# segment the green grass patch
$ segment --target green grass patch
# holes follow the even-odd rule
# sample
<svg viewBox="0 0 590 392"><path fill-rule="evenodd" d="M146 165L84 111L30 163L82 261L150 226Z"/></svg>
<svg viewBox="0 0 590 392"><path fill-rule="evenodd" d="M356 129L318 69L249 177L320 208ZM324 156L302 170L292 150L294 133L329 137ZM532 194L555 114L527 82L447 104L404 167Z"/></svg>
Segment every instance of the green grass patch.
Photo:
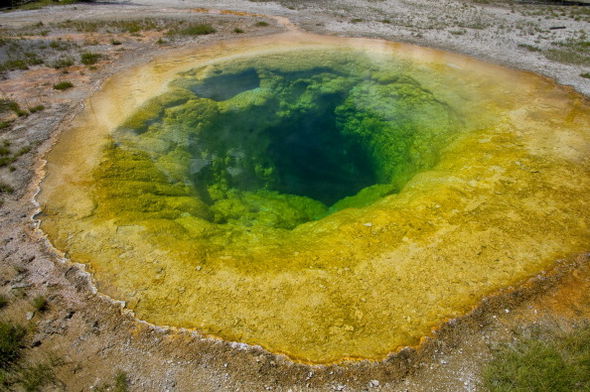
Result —
<svg viewBox="0 0 590 392"><path fill-rule="evenodd" d="M590 79L590 72L588 72L580 74L581 77Z"/></svg>
<svg viewBox="0 0 590 392"><path fill-rule="evenodd" d="M44 105L38 105L31 107L28 109L30 113L35 113L41 111L42 111L46 108L45 107Z"/></svg>
<svg viewBox="0 0 590 392"><path fill-rule="evenodd" d="M198 23L200 24L193 24L175 29L170 30L168 34L172 35L195 36L213 34L217 31L214 27L209 24L204 24Z"/></svg>
<svg viewBox="0 0 590 392"><path fill-rule="evenodd" d="M232 31L235 33L236 33L240 34L246 32L242 29L240 28L236 28Z"/></svg>
<svg viewBox="0 0 590 392"><path fill-rule="evenodd" d="M12 193L14 192L14 188L13 188L9 185L5 183L1 183L0 181L0 194L3 193Z"/></svg>
<svg viewBox="0 0 590 392"><path fill-rule="evenodd" d="M269 23L265 21L259 21L255 23L255 26L262 27L270 26L269 25Z"/></svg>
<svg viewBox="0 0 590 392"><path fill-rule="evenodd" d="M81 63L85 65L91 65L95 64L102 58L102 54L87 52L85 52L81 54Z"/></svg>
<svg viewBox="0 0 590 392"><path fill-rule="evenodd" d="M542 50L532 45L526 44L519 44L518 46L532 52L539 52Z"/></svg>
<svg viewBox="0 0 590 392"><path fill-rule="evenodd" d="M67 81L63 81L53 85L53 87L54 89L59 90L66 90L73 87L73 85L71 82Z"/></svg>
<svg viewBox="0 0 590 392"><path fill-rule="evenodd" d="M115 377L115 384L114 391L117 392L127 392L128 390L128 377L126 373L122 371L118 371Z"/></svg>
<svg viewBox="0 0 590 392"><path fill-rule="evenodd" d="M66 68L71 66L74 65L74 60L70 57L60 57L51 64L51 67L58 69Z"/></svg>
<svg viewBox="0 0 590 392"><path fill-rule="evenodd" d="M590 324L579 327L568 333L548 333L529 338L523 338L513 344L503 345L497 349L492 360L485 368L483 374L484 386L491 392L584 392L590 391Z"/></svg>
<svg viewBox="0 0 590 392"><path fill-rule="evenodd" d="M590 65L590 42L586 33L582 33L573 38L569 39L565 41L554 43L555 47L544 52L544 54L548 59L567 64L586 65Z"/></svg>

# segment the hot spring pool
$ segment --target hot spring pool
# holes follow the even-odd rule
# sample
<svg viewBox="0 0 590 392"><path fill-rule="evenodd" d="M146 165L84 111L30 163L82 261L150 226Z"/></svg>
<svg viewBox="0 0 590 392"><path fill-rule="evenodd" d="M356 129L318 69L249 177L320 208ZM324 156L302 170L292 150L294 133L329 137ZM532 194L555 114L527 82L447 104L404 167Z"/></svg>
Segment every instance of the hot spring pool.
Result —
<svg viewBox="0 0 590 392"><path fill-rule="evenodd" d="M41 227L55 246L74 261L87 264L100 291L127 304L138 317L155 324L191 328L210 336L257 345L304 362L325 363L354 358L381 359L403 346L414 345L444 321L468 312L485 296L549 268L556 259L587 251L590 238L590 105L581 95L534 74L511 70L458 55L390 42L291 33L240 40L176 53L113 76L88 102L85 110L62 135L48 156L47 173L39 194Z"/></svg>

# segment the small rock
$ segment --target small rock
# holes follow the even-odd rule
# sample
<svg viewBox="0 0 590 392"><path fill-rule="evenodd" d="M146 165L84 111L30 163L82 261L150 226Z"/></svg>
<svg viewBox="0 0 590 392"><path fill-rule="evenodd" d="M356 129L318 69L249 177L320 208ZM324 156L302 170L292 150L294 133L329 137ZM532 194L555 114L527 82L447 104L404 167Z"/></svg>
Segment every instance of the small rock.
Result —
<svg viewBox="0 0 590 392"><path fill-rule="evenodd" d="M34 316L34 312L27 312L26 314L26 318L27 320L31 320Z"/></svg>
<svg viewBox="0 0 590 392"><path fill-rule="evenodd" d="M336 391L343 391L345 389L345 385L337 384L339 385L336 385L332 388Z"/></svg>
<svg viewBox="0 0 590 392"><path fill-rule="evenodd" d="M196 266L196 271L201 271L202 270L202 266L198 265L200 266Z"/></svg>
<svg viewBox="0 0 590 392"><path fill-rule="evenodd" d="M371 227L374 225L370 222L365 223L363 225L367 227Z"/></svg>
<svg viewBox="0 0 590 392"><path fill-rule="evenodd" d="M369 388L376 388L380 386L380 382L377 380L371 380L368 384Z"/></svg>

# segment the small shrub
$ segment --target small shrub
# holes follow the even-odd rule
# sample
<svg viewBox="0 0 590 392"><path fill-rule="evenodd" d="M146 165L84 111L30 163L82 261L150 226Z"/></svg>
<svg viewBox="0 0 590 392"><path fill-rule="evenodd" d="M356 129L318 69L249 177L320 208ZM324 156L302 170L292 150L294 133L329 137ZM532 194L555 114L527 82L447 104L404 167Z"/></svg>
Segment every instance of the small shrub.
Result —
<svg viewBox="0 0 590 392"><path fill-rule="evenodd" d="M73 85L71 82L67 81L63 81L54 85L53 88L57 90L65 90L73 87Z"/></svg>
<svg viewBox="0 0 590 392"><path fill-rule="evenodd" d="M359 18L353 18L352 20L351 18L351 23L358 23L363 22L363 19Z"/></svg>
<svg viewBox="0 0 590 392"><path fill-rule="evenodd" d="M244 33L244 30L240 28L236 28L232 31L234 31L234 33L238 33L239 34Z"/></svg>
<svg viewBox="0 0 590 392"><path fill-rule="evenodd" d="M4 308L5 307L9 304L8 298L4 295L0 295L0 309Z"/></svg>
<svg viewBox="0 0 590 392"><path fill-rule="evenodd" d="M85 52L81 54L81 63L85 65L92 65L98 62L98 61L102 56L101 54L88 52Z"/></svg>
<svg viewBox="0 0 590 392"><path fill-rule="evenodd" d="M37 106L30 107L29 110L30 113L35 113L41 111L45 109L44 105L35 105Z"/></svg>
<svg viewBox="0 0 590 392"><path fill-rule="evenodd" d="M8 369L20 358L22 347L22 343L26 334L26 330L21 326L4 322L0 322L0 369Z"/></svg>
<svg viewBox="0 0 590 392"><path fill-rule="evenodd" d="M48 308L48 303L47 299L43 296L37 296L31 302L33 306L36 311L43 312L47 310Z"/></svg>
<svg viewBox="0 0 590 392"><path fill-rule="evenodd" d="M14 192L14 190L10 185L3 183L0 182L0 194L3 193L10 193ZM11 163L14 161L10 162Z"/></svg>
<svg viewBox="0 0 590 392"><path fill-rule="evenodd" d="M112 39L111 42L112 45L117 46L122 44L122 42L114 39Z"/></svg>
<svg viewBox="0 0 590 392"><path fill-rule="evenodd" d="M0 129L4 129L9 127L11 124L11 122L9 121L0 121Z"/></svg>
<svg viewBox="0 0 590 392"><path fill-rule="evenodd" d="M581 77L590 79L590 72L588 72L580 74Z"/></svg>
<svg viewBox="0 0 590 392"><path fill-rule="evenodd" d="M255 26L262 27L270 26L269 25L269 23L265 21L260 21L256 22Z"/></svg>

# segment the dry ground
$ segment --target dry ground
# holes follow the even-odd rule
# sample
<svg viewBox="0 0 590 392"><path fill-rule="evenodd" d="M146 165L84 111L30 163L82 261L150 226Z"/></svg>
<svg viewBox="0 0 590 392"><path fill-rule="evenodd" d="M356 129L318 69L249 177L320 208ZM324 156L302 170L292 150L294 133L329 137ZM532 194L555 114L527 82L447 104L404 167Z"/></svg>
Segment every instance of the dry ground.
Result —
<svg viewBox="0 0 590 392"><path fill-rule="evenodd" d="M480 390L480 372L495 344L517 338L522 330L536 324L566 330L590 314L590 255L560 262L556 270L490 299L463 319L451 321L417 350L409 348L381 362L354 362L331 366L311 366L295 363L257 348L207 339L190 332L153 328L133 318L122 306L95 293L84 269L58 258L34 226L36 207L32 201L43 165L42 156L88 97L108 75L180 47L196 46L244 35L268 34L293 27L325 34L377 37L456 51L505 65L538 72L590 96L590 79L580 76L590 71L587 34L590 26L590 7L561 7L549 5L482 4L456 0L330 0L326 1L282 0L275 2L245 1L135 0L82 4L0 14L0 36L23 40L42 56L45 64L31 65L30 69L5 72L0 84L0 98L16 100L24 110L42 104L45 109L21 117L9 110L0 115L0 120L9 124L0 131L0 142L7 141L16 161L0 169L0 182L14 189L0 191L4 203L0 208L0 292L11 300L0 316L32 326L26 353L28 361L42 361L50 355L62 359L55 369L58 380L49 390L87 391L112 382L118 369L127 373L131 391L471 391ZM165 32L180 21L212 24L218 31L213 35L170 37ZM160 27L121 32L110 26L113 21L151 17L162 22ZM30 300L39 294L50 302L46 312L34 311ZM95 64L80 64L80 55L86 51L103 55ZM71 81L74 87L63 91L52 88L58 81ZM71 57L73 64L55 69L57 60ZM93 30L85 21L98 24ZM0 61L9 55L2 51Z"/></svg>

